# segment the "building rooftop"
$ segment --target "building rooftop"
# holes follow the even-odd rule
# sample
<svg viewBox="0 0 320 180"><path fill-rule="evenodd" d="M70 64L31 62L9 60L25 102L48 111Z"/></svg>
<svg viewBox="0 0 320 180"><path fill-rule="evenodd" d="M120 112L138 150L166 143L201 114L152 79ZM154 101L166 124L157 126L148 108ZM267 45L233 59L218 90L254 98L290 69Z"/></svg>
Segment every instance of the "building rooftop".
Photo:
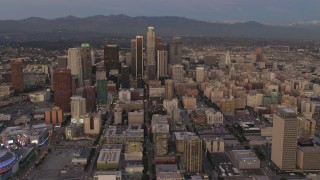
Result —
<svg viewBox="0 0 320 180"><path fill-rule="evenodd" d="M239 161L251 159L249 160L259 160L257 156L250 150L232 150L232 152L235 158Z"/></svg>
<svg viewBox="0 0 320 180"><path fill-rule="evenodd" d="M199 138L195 133L187 132L174 132L174 134L177 140L185 140L187 138Z"/></svg>
<svg viewBox="0 0 320 180"><path fill-rule="evenodd" d="M99 152L99 156L97 160L97 163L119 163L120 159L121 150L115 149L101 149L100 154Z"/></svg>
<svg viewBox="0 0 320 180"><path fill-rule="evenodd" d="M284 106L279 106L276 112L276 114L284 119L295 119L297 116L296 110L292 107Z"/></svg>
<svg viewBox="0 0 320 180"><path fill-rule="evenodd" d="M307 153L320 153L320 146L315 145L313 146L298 146L298 150L299 149L304 152Z"/></svg>
<svg viewBox="0 0 320 180"><path fill-rule="evenodd" d="M157 174L160 172L177 172L178 170L178 168L176 164L157 164L156 166L156 170Z"/></svg>
<svg viewBox="0 0 320 180"><path fill-rule="evenodd" d="M157 175L158 178L163 179L175 179L182 178L181 174L177 172L158 172Z"/></svg>

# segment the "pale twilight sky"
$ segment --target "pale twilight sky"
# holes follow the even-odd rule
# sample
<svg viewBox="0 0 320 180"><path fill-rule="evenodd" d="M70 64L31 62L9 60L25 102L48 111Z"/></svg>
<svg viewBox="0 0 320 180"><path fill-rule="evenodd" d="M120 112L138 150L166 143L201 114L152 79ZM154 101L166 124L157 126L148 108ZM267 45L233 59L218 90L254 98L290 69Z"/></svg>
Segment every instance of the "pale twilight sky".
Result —
<svg viewBox="0 0 320 180"><path fill-rule="evenodd" d="M21 19L33 16L46 18L50 19L70 15L81 17L96 15L124 14L132 16L181 16L199 20L212 21L256 21L269 24L285 24L299 21L314 20L320 20L320 0L0 0L0 20L17 19Z"/></svg>

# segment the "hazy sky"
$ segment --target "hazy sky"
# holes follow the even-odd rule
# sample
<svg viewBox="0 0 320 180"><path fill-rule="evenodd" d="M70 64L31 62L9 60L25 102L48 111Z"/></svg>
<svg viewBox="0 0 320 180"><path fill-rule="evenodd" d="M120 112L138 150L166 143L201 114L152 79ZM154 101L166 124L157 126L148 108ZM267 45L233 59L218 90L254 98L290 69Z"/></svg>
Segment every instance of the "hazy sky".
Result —
<svg viewBox="0 0 320 180"><path fill-rule="evenodd" d="M96 15L125 14L132 16L182 16L195 19L210 21L255 21L272 24L283 24L300 21L311 20L320 20L320 0L0 0L0 19L21 19L33 16L48 18L55 18L70 15L81 17Z"/></svg>

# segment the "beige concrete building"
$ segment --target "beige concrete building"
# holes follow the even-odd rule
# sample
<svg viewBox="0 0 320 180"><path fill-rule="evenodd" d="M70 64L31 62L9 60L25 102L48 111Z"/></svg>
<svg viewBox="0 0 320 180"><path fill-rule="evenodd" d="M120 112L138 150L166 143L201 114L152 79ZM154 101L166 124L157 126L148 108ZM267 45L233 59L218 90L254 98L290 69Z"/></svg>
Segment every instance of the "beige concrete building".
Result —
<svg viewBox="0 0 320 180"><path fill-rule="evenodd" d="M297 138L298 134L298 121L296 113L294 109L288 107L280 106L273 116L273 123L272 148L271 159L276 166L281 170L286 171L291 171L295 169L296 161Z"/></svg>
<svg viewBox="0 0 320 180"><path fill-rule="evenodd" d="M137 161L142 160L142 156L143 156L142 152L143 150L142 143L140 142L126 142L125 145L125 151L124 156L125 154L125 160L127 161L131 161L135 160Z"/></svg>
<svg viewBox="0 0 320 180"><path fill-rule="evenodd" d="M225 144L223 139L219 138L207 138L203 139L203 144L205 148L208 152L213 153L224 152Z"/></svg>
<svg viewBox="0 0 320 180"><path fill-rule="evenodd" d="M222 99L220 102L220 109L222 113L235 113L236 105L235 99L233 98L231 99Z"/></svg>
<svg viewBox="0 0 320 180"><path fill-rule="evenodd" d="M223 119L223 114L221 112L217 112L213 109L207 109L205 112L206 119L206 123L210 125L222 125L223 123L224 117Z"/></svg>
<svg viewBox="0 0 320 180"><path fill-rule="evenodd" d="M114 108L114 124L122 124L122 108Z"/></svg>
<svg viewBox="0 0 320 180"><path fill-rule="evenodd" d="M178 99L174 98L175 99L169 100L165 99L163 102L163 106L166 111L170 114L172 112L168 111L173 108L178 108Z"/></svg>
<svg viewBox="0 0 320 180"><path fill-rule="evenodd" d="M165 82L165 99L168 100L172 100L174 97L174 81L171 79L166 79Z"/></svg>
<svg viewBox="0 0 320 180"><path fill-rule="evenodd" d="M224 94L224 92L225 91L216 89L211 91L209 96L208 96L211 101L215 103L219 103L222 98L223 100Z"/></svg>
<svg viewBox="0 0 320 180"><path fill-rule="evenodd" d="M184 145L185 137L192 136L196 134L189 132L174 132L174 138L176 149L176 153L178 154L182 154L184 151Z"/></svg>
<svg viewBox="0 0 320 180"><path fill-rule="evenodd" d="M312 118L310 118L298 117L299 131L299 136L308 135L312 137L315 135L316 123L316 121Z"/></svg>
<svg viewBox="0 0 320 180"><path fill-rule="evenodd" d="M192 135L190 136L185 136L184 145L183 161L184 167L187 173L200 173L202 170L202 142L198 136L196 135Z"/></svg>
<svg viewBox="0 0 320 180"><path fill-rule="evenodd" d="M196 82L199 83L204 81L205 77L205 71L204 67L196 67Z"/></svg>
<svg viewBox="0 0 320 180"><path fill-rule="evenodd" d="M238 97L239 98L235 98L235 109L245 109L246 105L246 98Z"/></svg>
<svg viewBox="0 0 320 180"><path fill-rule="evenodd" d="M139 111L128 112L128 124L143 124L144 122L144 112L143 110L139 110Z"/></svg>
<svg viewBox="0 0 320 180"><path fill-rule="evenodd" d="M260 132L261 132L260 135L264 137L271 137L272 135L272 131L273 133L272 129L274 128L270 127L261 127Z"/></svg>
<svg viewBox="0 0 320 180"><path fill-rule="evenodd" d="M182 99L182 103L183 101L184 108L191 109L195 109L197 106L196 99L195 97L191 97L183 96Z"/></svg>
<svg viewBox="0 0 320 180"><path fill-rule="evenodd" d="M290 106L297 106L297 98L293 96L285 95L283 97L282 95L281 101L281 105Z"/></svg>
<svg viewBox="0 0 320 180"><path fill-rule="evenodd" d="M101 111L99 111L95 114L89 114L85 115L84 120L84 133L89 134L99 134L101 127Z"/></svg>
<svg viewBox="0 0 320 180"><path fill-rule="evenodd" d="M254 92L247 94L247 106L252 107L258 107L262 105L263 101L263 94L261 93L257 93Z"/></svg>
<svg viewBox="0 0 320 180"><path fill-rule="evenodd" d="M298 146L297 151L297 161L296 163L299 169L304 170L320 170L320 147L318 146Z"/></svg>
<svg viewBox="0 0 320 180"><path fill-rule="evenodd" d="M183 82L184 78L184 74L183 65L179 64L174 64L172 67L172 77L174 82Z"/></svg>
<svg viewBox="0 0 320 180"><path fill-rule="evenodd" d="M71 122L76 123L83 123L80 117L86 114L86 99L81 97L82 96L72 96L71 99Z"/></svg>
<svg viewBox="0 0 320 180"><path fill-rule="evenodd" d="M167 154L168 152L168 147L169 129L169 125L165 124L156 124L155 126L154 141L155 145L154 150L154 155L157 156L163 156Z"/></svg>
<svg viewBox="0 0 320 180"><path fill-rule="evenodd" d="M119 93L119 100L127 101L131 101L131 94L130 90L126 89L122 90L120 90Z"/></svg>

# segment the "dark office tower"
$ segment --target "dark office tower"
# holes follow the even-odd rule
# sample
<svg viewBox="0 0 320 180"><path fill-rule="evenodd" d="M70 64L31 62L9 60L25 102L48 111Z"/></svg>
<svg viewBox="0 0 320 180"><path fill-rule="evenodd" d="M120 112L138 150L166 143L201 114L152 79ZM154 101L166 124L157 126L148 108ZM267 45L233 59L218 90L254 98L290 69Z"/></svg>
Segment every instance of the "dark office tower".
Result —
<svg viewBox="0 0 320 180"><path fill-rule="evenodd" d="M121 82L122 88L130 88L130 77L129 66L126 66L126 65L122 67L121 74Z"/></svg>
<svg viewBox="0 0 320 180"><path fill-rule="evenodd" d="M12 60L11 63L11 80L13 89L17 92L22 92L24 88L23 71L23 65L22 61L18 60Z"/></svg>
<svg viewBox="0 0 320 180"><path fill-rule="evenodd" d="M168 52L164 50L158 50L157 53L157 78L159 81L160 77L164 77L168 76Z"/></svg>
<svg viewBox="0 0 320 180"><path fill-rule="evenodd" d="M81 54L82 68L83 80L91 80L92 63L91 50L90 45L87 43L83 43L81 46Z"/></svg>
<svg viewBox="0 0 320 180"><path fill-rule="evenodd" d="M182 62L182 44L181 37L173 37L170 42L169 49L169 63L172 64L181 64Z"/></svg>
<svg viewBox="0 0 320 180"><path fill-rule="evenodd" d="M59 69L55 69L53 73L53 78L54 98L54 102L55 106L57 106L65 112L70 112L70 107L72 92L72 85L71 70L69 69L61 69L57 68Z"/></svg>
<svg viewBox="0 0 320 180"><path fill-rule="evenodd" d="M136 67L135 69L136 65L136 39L132 39L131 42L131 59L132 57L131 64L131 74L134 80L135 78L136 80Z"/></svg>
<svg viewBox="0 0 320 180"><path fill-rule="evenodd" d="M163 39L160 37L156 37L155 44L155 51L156 49L155 53L156 52L159 50L164 50L164 46Z"/></svg>
<svg viewBox="0 0 320 180"><path fill-rule="evenodd" d="M149 75L148 79L151 80L155 80L157 76L157 72L156 65L154 64L150 64L152 65L148 65L148 71Z"/></svg>
<svg viewBox="0 0 320 180"><path fill-rule="evenodd" d="M107 75L109 75L111 69L115 69L119 70L119 46L117 45L106 45L104 48L104 64L106 71Z"/></svg>
<svg viewBox="0 0 320 180"><path fill-rule="evenodd" d="M86 98L86 109L88 113L94 112L96 108L96 98L95 87L93 86L86 86L84 89L84 98Z"/></svg>
<svg viewBox="0 0 320 180"><path fill-rule="evenodd" d="M99 105L103 104L107 104L107 79L103 79L105 80L97 80L97 104Z"/></svg>
<svg viewBox="0 0 320 180"><path fill-rule="evenodd" d="M143 36L136 36L136 51L135 56L136 56L135 60L136 62L135 66L136 72L135 77L136 81L138 78L143 79L144 77L144 68L143 51Z"/></svg>
<svg viewBox="0 0 320 180"><path fill-rule="evenodd" d="M156 56L155 45L155 34L154 27L148 27L147 36L147 70L146 68L147 73L148 74L146 74L149 80L154 80L156 75L155 71L156 59L155 61Z"/></svg>
<svg viewBox="0 0 320 180"><path fill-rule="evenodd" d="M165 96L166 100L172 100L174 97L174 81L171 79L166 79L165 82Z"/></svg>
<svg viewBox="0 0 320 180"><path fill-rule="evenodd" d="M58 69L59 68L67 68L67 56L57 56Z"/></svg>
<svg viewBox="0 0 320 180"><path fill-rule="evenodd" d="M263 56L263 52L262 48L257 48L256 51L256 62L263 62L264 61Z"/></svg>

